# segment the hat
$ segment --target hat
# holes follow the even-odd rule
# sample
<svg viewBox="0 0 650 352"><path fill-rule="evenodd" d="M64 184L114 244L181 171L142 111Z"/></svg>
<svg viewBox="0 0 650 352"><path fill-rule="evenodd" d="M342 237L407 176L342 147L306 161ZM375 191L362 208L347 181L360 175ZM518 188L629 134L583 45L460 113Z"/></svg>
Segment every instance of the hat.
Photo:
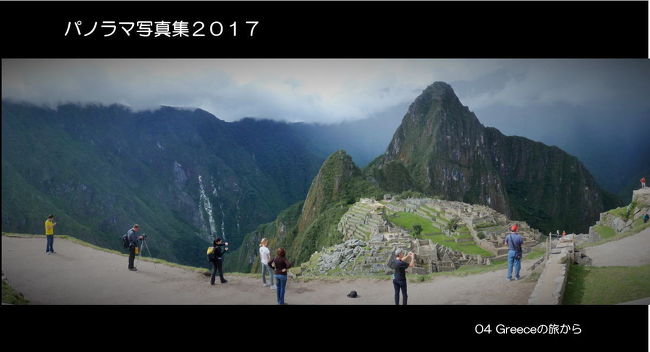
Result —
<svg viewBox="0 0 650 352"><path fill-rule="evenodd" d="M398 249L395 250L394 254L397 256L401 254L403 254L404 250L398 248Z"/></svg>
<svg viewBox="0 0 650 352"><path fill-rule="evenodd" d="M350 292L347 296L347 297L352 298L356 298L358 297L357 292L358 291L354 291L354 290Z"/></svg>
<svg viewBox="0 0 650 352"><path fill-rule="evenodd" d="M519 225L515 224L511 226L510 229L512 232L516 232L518 230L518 226Z"/></svg>

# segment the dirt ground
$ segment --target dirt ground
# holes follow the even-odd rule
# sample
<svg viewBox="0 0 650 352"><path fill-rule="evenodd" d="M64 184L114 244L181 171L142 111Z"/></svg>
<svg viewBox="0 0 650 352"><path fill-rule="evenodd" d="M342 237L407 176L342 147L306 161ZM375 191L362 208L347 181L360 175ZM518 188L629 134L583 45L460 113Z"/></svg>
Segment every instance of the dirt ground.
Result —
<svg viewBox="0 0 650 352"><path fill-rule="evenodd" d="M11 286L22 293L34 304L181 304L276 304L276 291L262 286L261 279L230 275L224 275L230 282L211 286L208 278L199 273L162 264L136 261L137 272L128 271L126 257L83 246L61 238L55 238L54 247L57 253L53 255L45 255L45 238L17 238L2 236L2 270ZM526 304L536 282L525 280L508 282L505 278L505 269L463 277L445 276L437 277L426 283L408 283L409 304ZM337 281L314 280L306 282L299 282L289 279L285 300L289 304L393 304L393 287L391 280L353 279L344 279ZM524 261L522 265L522 277L528 275L527 269L534 261ZM345 296L352 290L356 290L360 296L354 300Z"/></svg>
<svg viewBox="0 0 650 352"><path fill-rule="evenodd" d="M650 227L639 233L619 240L610 242L597 246L587 248L586 253L592 260L592 265L597 266L638 266L650 263Z"/></svg>

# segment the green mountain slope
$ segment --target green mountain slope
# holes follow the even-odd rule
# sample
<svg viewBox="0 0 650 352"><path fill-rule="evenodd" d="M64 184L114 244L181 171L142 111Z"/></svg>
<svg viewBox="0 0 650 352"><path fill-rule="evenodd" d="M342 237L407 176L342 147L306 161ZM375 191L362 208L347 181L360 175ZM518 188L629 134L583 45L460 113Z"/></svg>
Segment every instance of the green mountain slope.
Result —
<svg viewBox="0 0 650 352"><path fill-rule="evenodd" d="M241 243L243 235L274 218L282 209L304 198L311 181L323 159L320 155L314 153L305 140L286 124L260 121L225 122L202 110L185 110L170 108L135 113L121 106L91 106L63 105L54 110L23 104L2 102L2 230L12 232L41 233L45 217L52 212L58 219L57 234L74 234L87 241L108 248L119 248L118 237L134 223L139 223L149 236L151 249L155 256L171 261L192 265L203 264L206 243L216 236L225 237L234 249Z"/></svg>
<svg viewBox="0 0 650 352"><path fill-rule="evenodd" d="M467 107L462 105L449 85L442 82L436 82L425 89L409 108L385 153L370 164L364 172L381 187L394 193L410 189L446 199L486 205L514 219L521 219L545 232L561 229L583 233L603 209L611 208L617 204L616 198L601 189L590 174L577 159L556 147L552 147L520 137L506 137L496 129L484 127Z"/></svg>
<svg viewBox="0 0 650 352"><path fill-rule="evenodd" d="M304 202L295 204L280 214L277 219L273 222L259 226L256 231L247 234L241 247L233 256L234 260L226 265L233 270L245 272L256 271L259 266L258 244L262 237L269 238L269 248L274 248L282 247L286 249L289 260L298 264L308 260L313 252L340 242L343 238L336 228L340 219L350 206L362 197L379 197L384 194L380 189L365 179L361 171L353 162L350 156L341 150L329 156L325 161L314 179Z"/></svg>

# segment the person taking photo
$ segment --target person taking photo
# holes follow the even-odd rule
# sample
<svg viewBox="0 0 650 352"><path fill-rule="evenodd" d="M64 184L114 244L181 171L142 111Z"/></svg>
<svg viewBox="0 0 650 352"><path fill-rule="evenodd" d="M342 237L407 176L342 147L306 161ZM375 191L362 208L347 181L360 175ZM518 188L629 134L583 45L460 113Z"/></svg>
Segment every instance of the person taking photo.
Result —
<svg viewBox="0 0 650 352"><path fill-rule="evenodd" d="M395 292L395 305L399 305L399 295L401 289L402 295L403 305L407 305L408 299L406 273L406 269L414 266L415 261L413 252L409 252L405 258L404 254L404 250L398 249L395 252L395 258L390 261L389 268L394 269L393 284Z"/></svg>
<svg viewBox="0 0 650 352"><path fill-rule="evenodd" d="M221 238L216 238L213 243L213 255L210 260L213 266L213 269L211 279L211 285L214 285L217 272L219 272L220 281L222 284L228 282L223 275L223 257L226 251L228 251L228 243L223 241Z"/></svg>

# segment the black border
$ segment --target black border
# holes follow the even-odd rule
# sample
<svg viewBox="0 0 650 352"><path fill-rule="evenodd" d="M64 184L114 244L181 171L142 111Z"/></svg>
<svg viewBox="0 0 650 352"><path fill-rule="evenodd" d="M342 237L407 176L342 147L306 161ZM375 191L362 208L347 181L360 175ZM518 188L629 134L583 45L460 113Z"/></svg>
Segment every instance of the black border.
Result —
<svg viewBox="0 0 650 352"><path fill-rule="evenodd" d="M1 53L2 58L441 58L648 58L648 2L348 2L31 2L0 2L0 28L3 34ZM10 323L6 336L32 346L59 346L132 348L163 347L171 340L185 344L185 348L206 348L229 344L254 348L324 347L338 350L353 346L372 348L407 348L413 343L432 350L447 348L442 341L451 341L453 349L465 350L475 346L482 349L527 348L528 344L565 350L573 348L598 348L611 339L628 351L648 350L648 306L321 306L2 306L3 320ZM116 20L125 21L175 19L212 21L259 20L261 24L255 38L221 37L217 39L159 40L84 38L64 38L66 22L80 19L86 21ZM579 335L512 336L497 334L478 336L472 330L477 323L506 324L513 326L533 326L543 323L580 324L584 331ZM49 338L64 338L64 343L50 342ZM80 343L90 337L90 346Z"/></svg>
<svg viewBox="0 0 650 352"><path fill-rule="evenodd" d="M234 1L200 1L78 2L27 1L23 2L0 2L0 29L3 34L2 58L151 58L162 57L185 58L516 58L648 58L648 1L575 1L477 2L385 1L310 1L306 2ZM99 29L90 37L64 36L68 22L79 20L87 24L104 21L179 20L230 23L234 21L260 20L253 38L242 34L241 26L238 37L229 36L194 38L144 38L120 35L104 38Z"/></svg>

